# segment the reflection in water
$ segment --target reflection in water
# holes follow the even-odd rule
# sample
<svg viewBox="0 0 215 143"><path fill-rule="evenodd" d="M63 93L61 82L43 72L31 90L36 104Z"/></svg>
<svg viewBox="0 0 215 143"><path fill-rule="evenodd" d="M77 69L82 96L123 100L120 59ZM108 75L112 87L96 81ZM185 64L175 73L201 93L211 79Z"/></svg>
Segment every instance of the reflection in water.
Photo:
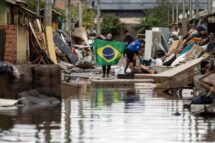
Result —
<svg viewBox="0 0 215 143"><path fill-rule="evenodd" d="M0 113L0 142L10 143L13 142L25 143L29 142L46 143L57 142L68 143L72 142L77 143L86 143L90 142L95 143L136 143L145 142L149 143L160 142L171 143L178 142L176 143L188 142L192 143L199 142L211 142L215 141L214 135L215 131L215 122L214 118L193 117L186 109L183 109L183 101L174 99L166 98L157 95L153 90L149 89L135 88L137 89L118 89L110 88L88 89L84 88L84 90L79 89L80 92L68 92L62 102L62 106L50 108L48 109L27 111L19 110L18 109L17 114L4 114ZM176 117L174 113L178 110L181 115Z"/></svg>
<svg viewBox="0 0 215 143"><path fill-rule="evenodd" d="M103 105L107 106L111 106L113 102L114 103L117 103L121 101L122 101L123 97L120 92L119 89L107 88L99 88L95 89L95 94L91 95L94 97L92 97L93 107L94 107L98 108L103 106Z"/></svg>
<svg viewBox="0 0 215 143"><path fill-rule="evenodd" d="M58 107L46 108L46 110L42 109L40 109L36 111L31 108L31 110L24 110L24 111L21 109L16 112L18 112L16 116L8 114L9 115L4 115L0 116L0 122L5 125L3 126L0 123L0 142L44 142L49 143L56 139L55 138L55 134L59 134L60 124L59 126L61 113L60 110L60 106ZM7 126L7 128L3 127Z"/></svg>

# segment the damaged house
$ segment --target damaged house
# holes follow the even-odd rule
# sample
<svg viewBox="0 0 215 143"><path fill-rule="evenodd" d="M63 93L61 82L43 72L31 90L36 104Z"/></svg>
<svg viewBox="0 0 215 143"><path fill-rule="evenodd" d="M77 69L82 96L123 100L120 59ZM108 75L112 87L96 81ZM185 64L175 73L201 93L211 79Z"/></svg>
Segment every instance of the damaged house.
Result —
<svg viewBox="0 0 215 143"><path fill-rule="evenodd" d="M37 15L35 13L25 8L25 2L24 2L20 0L2 0L0 3L0 41L2 41L0 48L0 60L6 61L11 63L14 64L22 64L26 62L28 58L29 58L27 53L29 52L29 36L28 31L26 27L26 23L35 17ZM2 44L4 40L5 44Z"/></svg>
<svg viewBox="0 0 215 143"><path fill-rule="evenodd" d="M1 0L0 3L0 64L1 68L0 73L0 84L1 88L0 97L3 98L9 98L16 99L19 93L29 91L36 90L42 95L60 98L61 90L61 71L58 65L54 65L52 61L49 57L48 52L44 50L40 43L41 39L37 39L37 37L41 37L42 33L37 33L38 29L37 25L41 25L39 21L41 21L36 17L36 13L29 10L25 8L26 4L24 1L18 0ZM15 69L20 73L15 73L13 69ZM14 74L19 76L15 77L13 76ZM35 31L32 29L36 29Z"/></svg>

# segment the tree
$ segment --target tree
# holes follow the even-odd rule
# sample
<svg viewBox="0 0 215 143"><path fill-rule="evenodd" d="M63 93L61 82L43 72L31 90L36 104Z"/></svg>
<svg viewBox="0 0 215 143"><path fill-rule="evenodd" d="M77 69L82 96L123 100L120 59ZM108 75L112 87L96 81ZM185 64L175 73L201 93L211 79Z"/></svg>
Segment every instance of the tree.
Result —
<svg viewBox="0 0 215 143"><path fill-rule="evenodd" d="M114 35L117 36L115 35L120 35L122 25L119 19L120 18L113 14L109 15L108 15L103 18L101 25L101 30L102 34L106 34L110 32Z"/></svg>
<svg viewBox="0 0 215 143"><path fill-rule="evenodd" d="M36 10L37 1L35 0L27 0L27 8L33 11L37 11ZM43 8L44 6L44 0L40 0L40 7Z"/></svg>
<svg viewBox="0 0 215 143"><path fill-rule="evenodd" d="M88 9L86 3L84 3L83 6L82 11L83 9L83 28L84 26L87 30L88 29L94 26L94 22L93 20L96 14L94 10L92 9ZM78 18L78 8L74 6L72 6L71 10L71 14L74 20L77 20Z"/></svg>
<svg viewBox="0 0 215 143"><path fill-rule="evenodd" d="M139 24L135 26L135 30L139 33L143 33L146 31L144 30L151 29L153 27L164 27L168 26L168 17L169 1L167 0L157 0L158 5L156 7L149 9L145 10L145 16L141 19L140 24Z"/></svg>

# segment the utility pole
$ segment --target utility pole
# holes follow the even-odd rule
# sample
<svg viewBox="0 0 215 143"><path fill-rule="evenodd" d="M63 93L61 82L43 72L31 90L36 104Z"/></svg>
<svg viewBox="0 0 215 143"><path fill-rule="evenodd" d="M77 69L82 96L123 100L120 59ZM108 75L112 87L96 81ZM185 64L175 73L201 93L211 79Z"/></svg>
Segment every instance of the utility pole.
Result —
<svg viewBox="0 0 215 143"><path fill-rule="evenodd" d="M96 6L97 10L97 34L100 34L101 33L100 26L100 14L101 16L100 9L100 0L97 0L97 8Z"/></svg>
<svg viewBox="0 0 215 143"><path fill-rule="evenodd" d="M183 0L183 4L182 2L183 6L183 10L182 19L182 34L184 37L187 33L187 20L185 6L186 8L185 4L186 6L185 1L186 0Z"/></svg>
<svg viewBox="0 0 215 143"><path fill-rule="evenodd" d="M170 2L168 0L168 9L167 13L168 11L167 16L168 20L168 24L170 24Z"/></svg>
<svg viewBox="0 0 215 143"><path fill-rule="evenodd" d="M65 30L71 37L71 0L65 0L65 11L66 21L65 26Z"/></svg>
<svg viewBox="0 0 215 143"><path fill-rule="evenodd" d="M213 0L207 0L207 10L208 14L212 13L212 4Z"/></svg>
<svg viewBox="0 0 215 143"><path fill-rule="evenodd" d="M83 18L82 5L82 0L79 0L78 4L79 16L79 27L82 27L83 23Z"/></svg>
<svg viewBox="0 0 215 143"><path fill-rule="evenodd" d="M184 19L186 14L185 7L185 0L183 0L182 6L183 8L183 17Z"/></svg>
<svg viewBox="0 0 215 143"><path fill-rule="evenodd" d="M36 9L36 14L39 18L40 14L40 0L37 0Z"/></svg>
<svg viewBox="0 0 215 143"><path fill-rule="evenodd" d="M172 23L175 23L174 19L175 21L175 13L174 4L174 0L172 0Z"/></svg>
<svg viewBox="0 0 215 143"><path fill-rule="evenodd" d="M176 0L176 22L178 25L179 21L179 2L180 1Z"/></svg>
<svg viewBox="0 0 215 143"><path fill-rule="evenodd" d="M195 0L196 12L196 18L200 17L199 16L199 0Z"/></svg>
<svg viewBox="0 0 215 143"><path fill-rule="evenodd" d="M192 0L189 0L189 13L190 19L191 19L193 15L192 11L193 13Z"/></svg>
<svg viewBox="0 0 215 143"><path fill-rule="evenodd" d="M51 26L52 24L52 0L45 0L45 6L44 21L44 25L47 26Z"/></svg>

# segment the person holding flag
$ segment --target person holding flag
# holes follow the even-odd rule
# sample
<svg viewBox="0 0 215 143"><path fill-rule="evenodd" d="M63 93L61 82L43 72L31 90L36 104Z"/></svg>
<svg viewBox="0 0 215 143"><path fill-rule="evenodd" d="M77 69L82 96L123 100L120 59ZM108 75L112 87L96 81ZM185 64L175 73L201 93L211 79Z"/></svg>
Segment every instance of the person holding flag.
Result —
<svg viewBox="0 0 215 143"><path fill-rule="evenodd" d="M109 77L111 66L112 65L118 64L119 61L125 49L126 45L126 43L124 42L114 41L113 42L111 33L108 33L106 37L106 39L96 39L94 42L93 46L93 50L95 54L96 64L98 65L102 65L103 73L102 77L105 77L106 70L107 68L107 72L106 76Z"/></svg>
<svg viewBox="0 0 215 143"><path fill-rule="evenodd" d="M106 65L106 64L105 62L103 66L102 64L102 69L103 73L102 77L105 77L106 69L107 71L107 77L109 77L109 74L111 69L111 65ZM107 41L112 41L112 34L111 33L107 33L106 38Z"/></svg>

